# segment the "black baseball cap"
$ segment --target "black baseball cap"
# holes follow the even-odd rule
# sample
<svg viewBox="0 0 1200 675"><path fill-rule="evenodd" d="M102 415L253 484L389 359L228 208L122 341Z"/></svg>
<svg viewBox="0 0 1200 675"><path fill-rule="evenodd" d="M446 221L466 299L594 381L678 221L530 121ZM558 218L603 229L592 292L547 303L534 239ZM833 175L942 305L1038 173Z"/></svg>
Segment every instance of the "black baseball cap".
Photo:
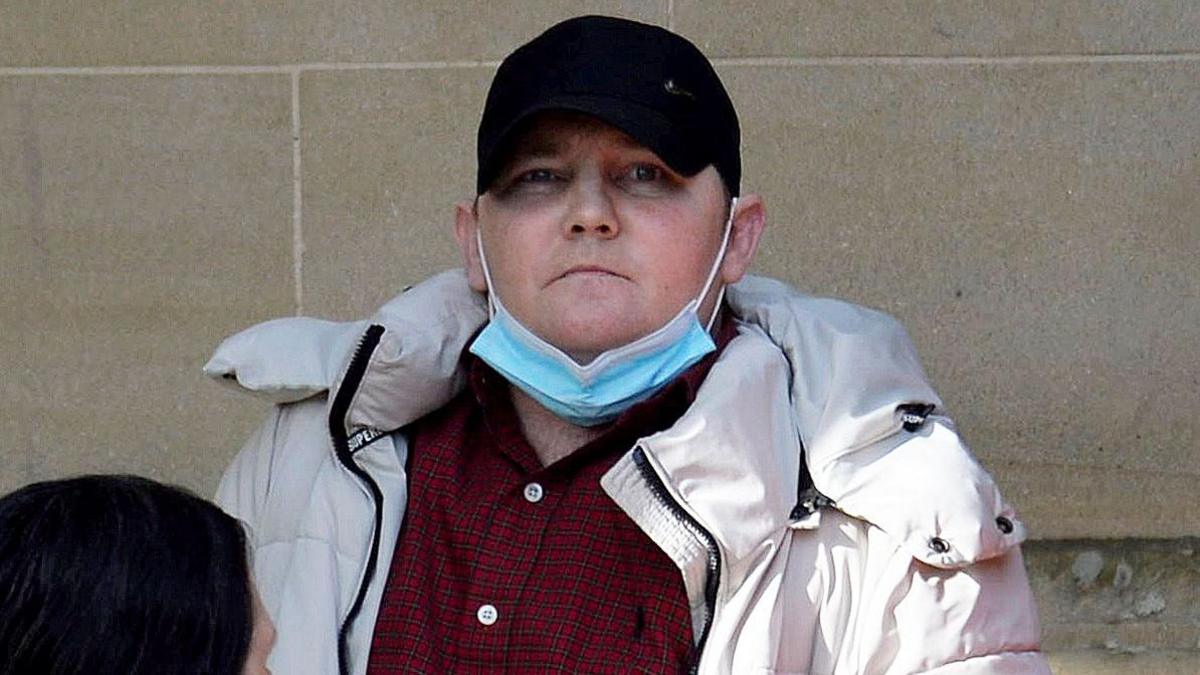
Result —
<svg viewBox="0 0 1200 675"><path fill-rule="evenodd" d="M512 135L534 114L555 109L587 114L615 127L657 154L672 170L689 177L713 164L733 197L740 193L740 127L731 99L707 58L690 41L661 27L613 17L585 16L562 21L513 52L500 64L487 96L477 138L477 194L485 193L501 170Z"/></svg>

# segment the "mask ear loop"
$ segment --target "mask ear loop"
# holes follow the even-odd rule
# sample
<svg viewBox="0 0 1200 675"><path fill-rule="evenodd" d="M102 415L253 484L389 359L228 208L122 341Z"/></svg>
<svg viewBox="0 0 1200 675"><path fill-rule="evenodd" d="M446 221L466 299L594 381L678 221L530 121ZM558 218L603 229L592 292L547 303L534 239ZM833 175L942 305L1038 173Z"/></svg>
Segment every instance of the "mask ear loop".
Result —
<svg viewBox="0 0 1200 675"><path fill-rule="evenodd" d="M736 196L731 198L730 210L725 227L722 242L717 257L700 294L697 298L697 308L702 303L718 273L723 262L732 228L732 223L738 200ZM712 312L705 325L706 332L710 332L721 307L726 287L722 285L719 290Z"/></svg>
<svg viewBox="0 0 1200 675"><path fill-rule="evenodd" d="M477 250L479 254L481 263L483 270L488 291L487 297L489 314L489 318L494 317L496 312L496 302L498 302L487 261L482 242L481 231L477 225L476 236Z"/></svg>

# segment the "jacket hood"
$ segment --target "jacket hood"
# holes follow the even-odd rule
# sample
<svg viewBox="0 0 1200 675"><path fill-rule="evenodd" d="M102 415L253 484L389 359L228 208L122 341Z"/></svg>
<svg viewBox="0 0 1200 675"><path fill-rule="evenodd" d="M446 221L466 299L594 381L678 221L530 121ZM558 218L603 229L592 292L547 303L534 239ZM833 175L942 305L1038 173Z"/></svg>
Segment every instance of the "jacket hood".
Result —
<svg viewBox="0 0 1200 675"><path fill-rule="evenodd" d="M485 297L471 290L461 269L441 273L393 298L366 321L334 322L302 317L283 318L255 325L224 340L204 367L206 376L274 403L291 403L336 390L368 326L381 325L385 331L372 356L347 417L347 428L368 427L385 430L398 429L447 403L463 385L463 376L458 367L459 358L468 341L488 319Z"/></svg>
<svg viewBox="0 0 1200 675"><path fill-rule="evenodd" d="M941 401L930 387L905 330L887 315L840 301L806 296L780 282L749 276L727 290L728 304L737 318L759 327L786 359L788 373L781 386L790 402L786 425L803 444L813 485L847 514L867 520L903 541L914 557L941 567L953 567L996 555L1024 538L1024 530L992 481L959 440L949 420L940 414ZM394 298L367 321L340 323L298 317L265 322L224 340L204 369L207 375L277 403L289 403L336 390L360 339L370 324L385 328L346 415L347 429L397 430L447 403L464 385L459 355L488 317L485 298L470 289L462 270L441 273ZM736 458L721 470L721 476L764 470L758 457ZM919 406L934 422L906 431L905 410ZM684 471L686 464L706 461L699 452L666 469ZM697 415L685 416L679 434L696 428ZM781 478L794 488L799 476Z"/></svg>
<svg viewBox="0 0 1200 675"><path fill-rule="evenodd" d="M1027 533L1010 505L1004 501L995 483L962 442L925 375L908 334L898 322L886 314L842 301L803 295L779 281L750 276L729 289L727 296L734 314L760 327L783 353L790 367L790 398L798 435L805 446L807 467L815 487L845 513L868 521L902 541L915 558L939 567L956 567L996 556L1024 539Z"/></svg>

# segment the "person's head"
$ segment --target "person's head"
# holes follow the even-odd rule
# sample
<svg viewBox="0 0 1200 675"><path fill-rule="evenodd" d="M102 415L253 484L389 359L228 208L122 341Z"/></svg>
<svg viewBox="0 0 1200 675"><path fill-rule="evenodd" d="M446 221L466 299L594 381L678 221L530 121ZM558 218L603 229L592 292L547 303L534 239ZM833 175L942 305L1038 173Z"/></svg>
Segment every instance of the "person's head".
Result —
<svg viewBox="0 0 1200 675"><path fill-rule="evenodd" d="M577 17L554 26L504 59L493 81L479 128L477 198L458 204L455 230L473 289L498 294L507 310L530 330L582 363L604 350L626 344L661 327L701 293L714 265L720 266L698 314L705 320L714 312L719 286L740 279L753 259L764 224L763 202L757 195L741 195L740 131L734 105L707 59L689 41L659 27L608 17ZM732 225L724 256L718 261L727 221Z"/></svg>
<svg viewBox="0 0 1200 675"><path fill-rule="evenodd" d="M177 488L133 476L88 476L31 484L0 499L0 675L36 673L50 675L186 673L221 675L266 673L265 658L273 640L273 629L255 594L247 560L245 536L240 523L209 502Z"/></svg>

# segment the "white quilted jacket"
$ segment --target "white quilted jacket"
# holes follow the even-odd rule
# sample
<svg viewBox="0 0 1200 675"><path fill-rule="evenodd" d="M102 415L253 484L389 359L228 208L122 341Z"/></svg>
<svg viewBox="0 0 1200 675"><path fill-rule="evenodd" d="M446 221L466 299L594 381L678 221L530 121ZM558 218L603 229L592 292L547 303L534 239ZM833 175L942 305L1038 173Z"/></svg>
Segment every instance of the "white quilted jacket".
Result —
<svg viewBox="0 0 1200 675"><path fill-rule="evenodd" d="M601 481L606 492L677 563L692 606L694 637L702 647L698 673L798 673L818 675L1050 673L1039 649L1039 623L1018 547L1025 530L990 478L964 447L923 374L906 333L888 316L838 301L807 297L776 281L749 277L727 292L740 331L711 370L691 408L671 429L640 440ZM395 298L367 322L341 323L295 318L267 322L226 339L205 368L207 373L279 404L227 470L217 501L251 526L257 581L279 632L269 665L279 674L364 673L379 603L407 499L403 427L448 402L463 385L458 355L486 318L484 298L470 291L461 272L445 272Z"/></svg>

